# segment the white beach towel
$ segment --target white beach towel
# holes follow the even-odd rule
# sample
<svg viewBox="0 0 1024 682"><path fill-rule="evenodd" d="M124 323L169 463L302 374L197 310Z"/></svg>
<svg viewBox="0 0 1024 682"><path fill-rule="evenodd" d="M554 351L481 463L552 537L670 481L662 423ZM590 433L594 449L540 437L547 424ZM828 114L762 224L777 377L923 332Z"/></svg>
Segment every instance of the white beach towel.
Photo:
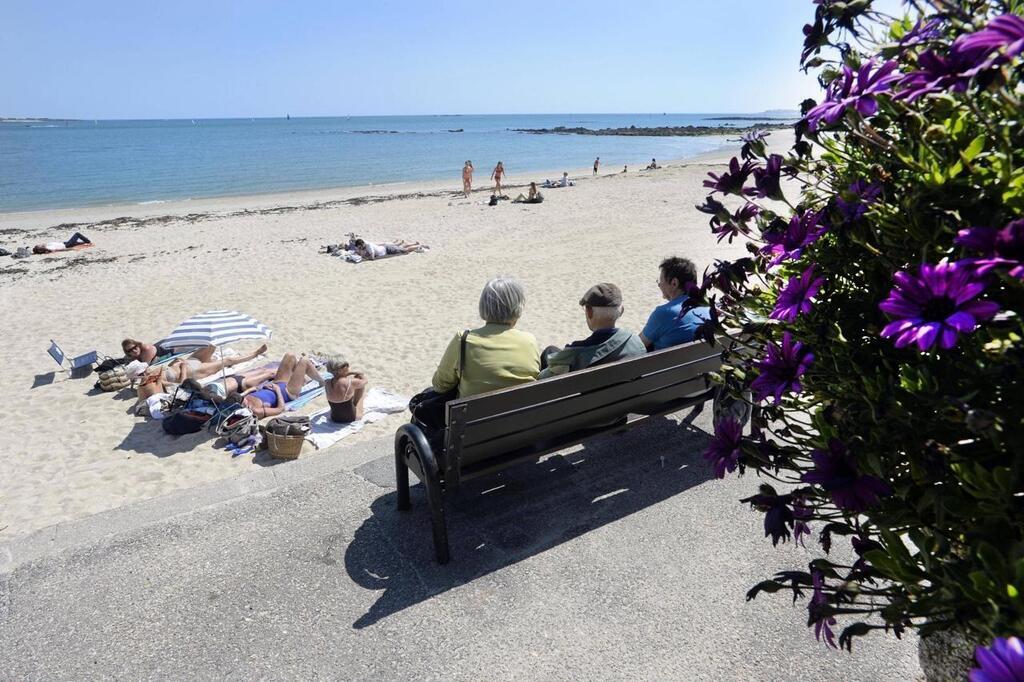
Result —
<svg viewBox="0 0 1024 682"><path fill-rule="evenodd" d="M392 414L405 411L410 399L376 387L370 387L364 401L364 414L363 419L348 424L331 422L329 408L310 415L311 430L307 438L311 442L319 449L325 449L345 437L362 429L365 424L376 422Z"/></svg>

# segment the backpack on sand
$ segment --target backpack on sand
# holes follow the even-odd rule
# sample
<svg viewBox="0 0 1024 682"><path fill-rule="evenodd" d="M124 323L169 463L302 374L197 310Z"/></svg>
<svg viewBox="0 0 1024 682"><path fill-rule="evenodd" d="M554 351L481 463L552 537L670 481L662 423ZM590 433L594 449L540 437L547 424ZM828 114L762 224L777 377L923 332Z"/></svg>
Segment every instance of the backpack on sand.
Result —
<svg viewBox="0 0 1024 682"><path fill-rule="evenodd" d="M100 372L96 383L96 387L103 391L111 392L120 390L128 387L132 382L125 371L124 367L119 366L108 370Z"/></svg>

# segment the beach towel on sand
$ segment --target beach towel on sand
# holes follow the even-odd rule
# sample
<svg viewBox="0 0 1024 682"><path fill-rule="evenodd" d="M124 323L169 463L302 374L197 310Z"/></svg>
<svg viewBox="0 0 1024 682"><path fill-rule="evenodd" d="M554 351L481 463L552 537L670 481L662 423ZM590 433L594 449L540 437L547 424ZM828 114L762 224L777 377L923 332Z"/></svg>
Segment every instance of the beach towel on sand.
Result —
<svg viewBox="0 0 1024 682"><path fill-rule="evenodd" d="M330 409L325 409L310 415L311 430L307 438L319 449L325 449L345 437L362 429L365 424L376 422L392 414L405 411L410 399L376 387L371 387L367 392L364 402L364 417L360 420L348 423L335 423L330 420Z"/></svg>

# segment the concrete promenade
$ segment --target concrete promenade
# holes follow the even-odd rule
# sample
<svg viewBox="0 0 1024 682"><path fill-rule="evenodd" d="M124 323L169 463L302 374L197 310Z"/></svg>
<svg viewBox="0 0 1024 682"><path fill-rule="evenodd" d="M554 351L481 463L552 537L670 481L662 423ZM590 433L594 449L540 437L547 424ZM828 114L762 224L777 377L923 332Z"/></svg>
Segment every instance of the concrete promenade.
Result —
<svg viewBox="0 0 1024 682"><path fill-rule="evenodd" d="M826 649L806 626L806 603L780 593L745 602L746 589L779 569L805 566L814 553L789 544L775 550L763 535L761 515L737 503L758 485L753 476L715 481L701 458L710 424L706 409L692 424L679 424L680 414L469 485L448 509L453 563L435 565L422 487L414 487L412 512L396 512L391 440L337 448L265 470L50 528L0 546L0 679L165 678L285 678L497 680L511 679L776 680L912 680L919 676L915 640L877 634L858 641L852 654Z"/></svg>

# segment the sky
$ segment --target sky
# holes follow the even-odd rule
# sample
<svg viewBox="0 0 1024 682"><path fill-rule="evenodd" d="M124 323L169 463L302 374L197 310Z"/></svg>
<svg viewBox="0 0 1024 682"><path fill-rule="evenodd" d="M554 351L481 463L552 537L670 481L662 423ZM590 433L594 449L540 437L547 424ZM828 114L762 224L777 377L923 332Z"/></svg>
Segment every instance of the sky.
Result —
<svg viewBox="0 0 1024 682"><path fill-rule="evenodd" d="M293 116L525 113L744 112L795 108L803 98L819 93L815 81L798 70L802 26L814 15L811 0L682 0L501 3L434 0L291 0L175 0L167 2L52 0L45 2L0 1L0 116L68 118L187 118Z"/></svg>

